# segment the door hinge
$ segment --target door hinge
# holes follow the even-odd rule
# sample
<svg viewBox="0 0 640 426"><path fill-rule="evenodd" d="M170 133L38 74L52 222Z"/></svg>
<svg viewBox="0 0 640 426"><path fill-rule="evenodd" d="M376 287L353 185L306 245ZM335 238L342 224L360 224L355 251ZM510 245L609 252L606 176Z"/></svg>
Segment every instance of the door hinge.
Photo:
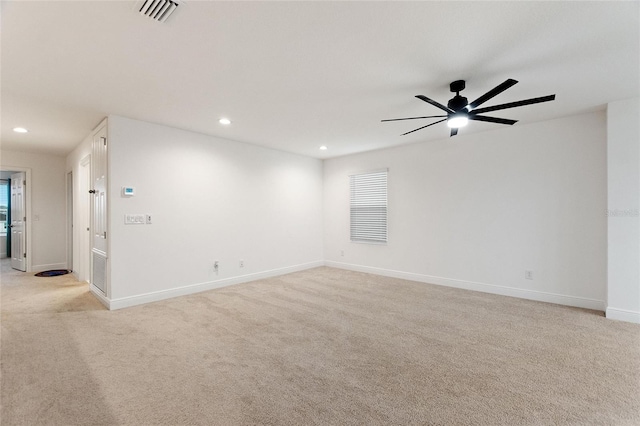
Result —
<svg viewBox="0 0 640 426"><path fill-rule="evenodd" d="M26 258L26 253L23 253L23 257Z"/></svg>
<svg viewBox="0 0 640 426"><path fill-rule="evenodd" d="M105 240L107 236L107 232L105 231L104 231L104 236Z"/></svg>
<svg viewBox="0 0 640 426"><path fill-rule="evenodd" d="M23 180L23 186L26 186L26 180Z"/></svg>
<svg viewBox="0 0 640 426"><path fill-rule="evenodd" d="M105 137L101 137L101 138L103 141L104 146L108 145L107 144L107 139Z"/></svg>
<svg viewBox="0 0 640 426"><path fill-rule="evenodd" d="M26 221L26 216L24 216L23 219L23 221L27 222Z"/></svg>

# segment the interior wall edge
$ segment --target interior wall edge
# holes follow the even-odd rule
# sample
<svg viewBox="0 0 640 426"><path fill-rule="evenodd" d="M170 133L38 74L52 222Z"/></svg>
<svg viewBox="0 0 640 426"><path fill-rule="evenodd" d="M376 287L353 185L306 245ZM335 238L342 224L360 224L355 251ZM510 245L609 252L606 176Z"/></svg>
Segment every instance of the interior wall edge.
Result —
<svg viewBox="0 0 640 426"><path fill-rule="evenodd" d="M614 320L623 321L633 323L640 324L640 312L633 311L622 309L607 307L606 310L606 318Z"/></svg>
<svg viewBox="0 0 640 426"><path fill-rule="evenodd" d="M88 282L90 291L107 309L111 310L111 300L104 295L96 286Z"/></svg>

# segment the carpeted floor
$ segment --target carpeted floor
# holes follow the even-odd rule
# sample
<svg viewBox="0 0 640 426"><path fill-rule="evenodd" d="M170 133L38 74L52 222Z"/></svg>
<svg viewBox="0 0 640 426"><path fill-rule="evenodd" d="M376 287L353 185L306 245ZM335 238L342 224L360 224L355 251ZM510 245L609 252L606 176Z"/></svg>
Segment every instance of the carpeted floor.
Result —
<svg viewBox="0 0 640 426"><path fill-rule="evenodd" d="M640 425L640 326L604 319L602 313L326 268L320 268L109 313L71 275L40 279L2 267L1 425L381 425Z"/></svg>

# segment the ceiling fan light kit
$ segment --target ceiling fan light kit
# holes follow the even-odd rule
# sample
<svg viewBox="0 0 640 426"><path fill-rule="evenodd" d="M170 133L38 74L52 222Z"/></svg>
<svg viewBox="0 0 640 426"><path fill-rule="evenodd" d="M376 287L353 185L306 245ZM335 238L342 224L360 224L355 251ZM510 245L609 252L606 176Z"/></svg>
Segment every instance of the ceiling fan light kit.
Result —
<svg viewBox="0 0 640 426"><path fill-rule="evenodd" d="M555 94L546 96L518 101L482 108L477 107L519 82L511 78L507 80L484 94L472 102L468 102L467 98L460 95L460 92L465 89L466 85L464 80L456 80L450 84L450 91L457 94L445 106L423 95L416 95L417 98L434 106L447 113L446 115L426 116L382 120L382 122L432 118L442 118L437 121L410 131L403 134L403 136L445 121L451 129L450 134L451 137L456 135L459 128L466 126L469 120L480 121L509 125L515 124L517 120L506 119L481 115L482 113L551 101L555 100Z"/></svg>
<svg viewBox="0 0 640 426"><path fill-rule="evenodd" d="M463 127L467 125L469 120L467 114L463 113L458 113L453 115L448 118L447 123L448 127L453 128L459 128Z"/></svg>

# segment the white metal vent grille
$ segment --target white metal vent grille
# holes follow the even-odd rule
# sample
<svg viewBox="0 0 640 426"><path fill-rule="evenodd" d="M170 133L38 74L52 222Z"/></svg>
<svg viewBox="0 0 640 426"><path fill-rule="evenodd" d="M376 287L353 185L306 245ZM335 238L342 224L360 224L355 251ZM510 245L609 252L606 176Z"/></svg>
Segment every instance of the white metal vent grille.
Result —
<svg viewBox="0 0 640 426"><path fill-rule="evenodd" d="M139 12L143 15L147 16L157 21L161 22L165 22L169 17L177 8L180 4L174 0L145 0L140 3Z"/></svg>
<svg viewBox="0 0 640 426"><path fill-rule="evenodd" d="M106 266L107 258L99 253L92 252L93 262L92 275L92 284L100 290L106 295L106 276L107 270Z"/></svg>
<svg viewBox="0 0 640 426"><path fill-rule="evenodd" d="M351 241L358 242L383 243L387 243L387 170L382 171L353 175L350 176L350 231Z"/></svg>

